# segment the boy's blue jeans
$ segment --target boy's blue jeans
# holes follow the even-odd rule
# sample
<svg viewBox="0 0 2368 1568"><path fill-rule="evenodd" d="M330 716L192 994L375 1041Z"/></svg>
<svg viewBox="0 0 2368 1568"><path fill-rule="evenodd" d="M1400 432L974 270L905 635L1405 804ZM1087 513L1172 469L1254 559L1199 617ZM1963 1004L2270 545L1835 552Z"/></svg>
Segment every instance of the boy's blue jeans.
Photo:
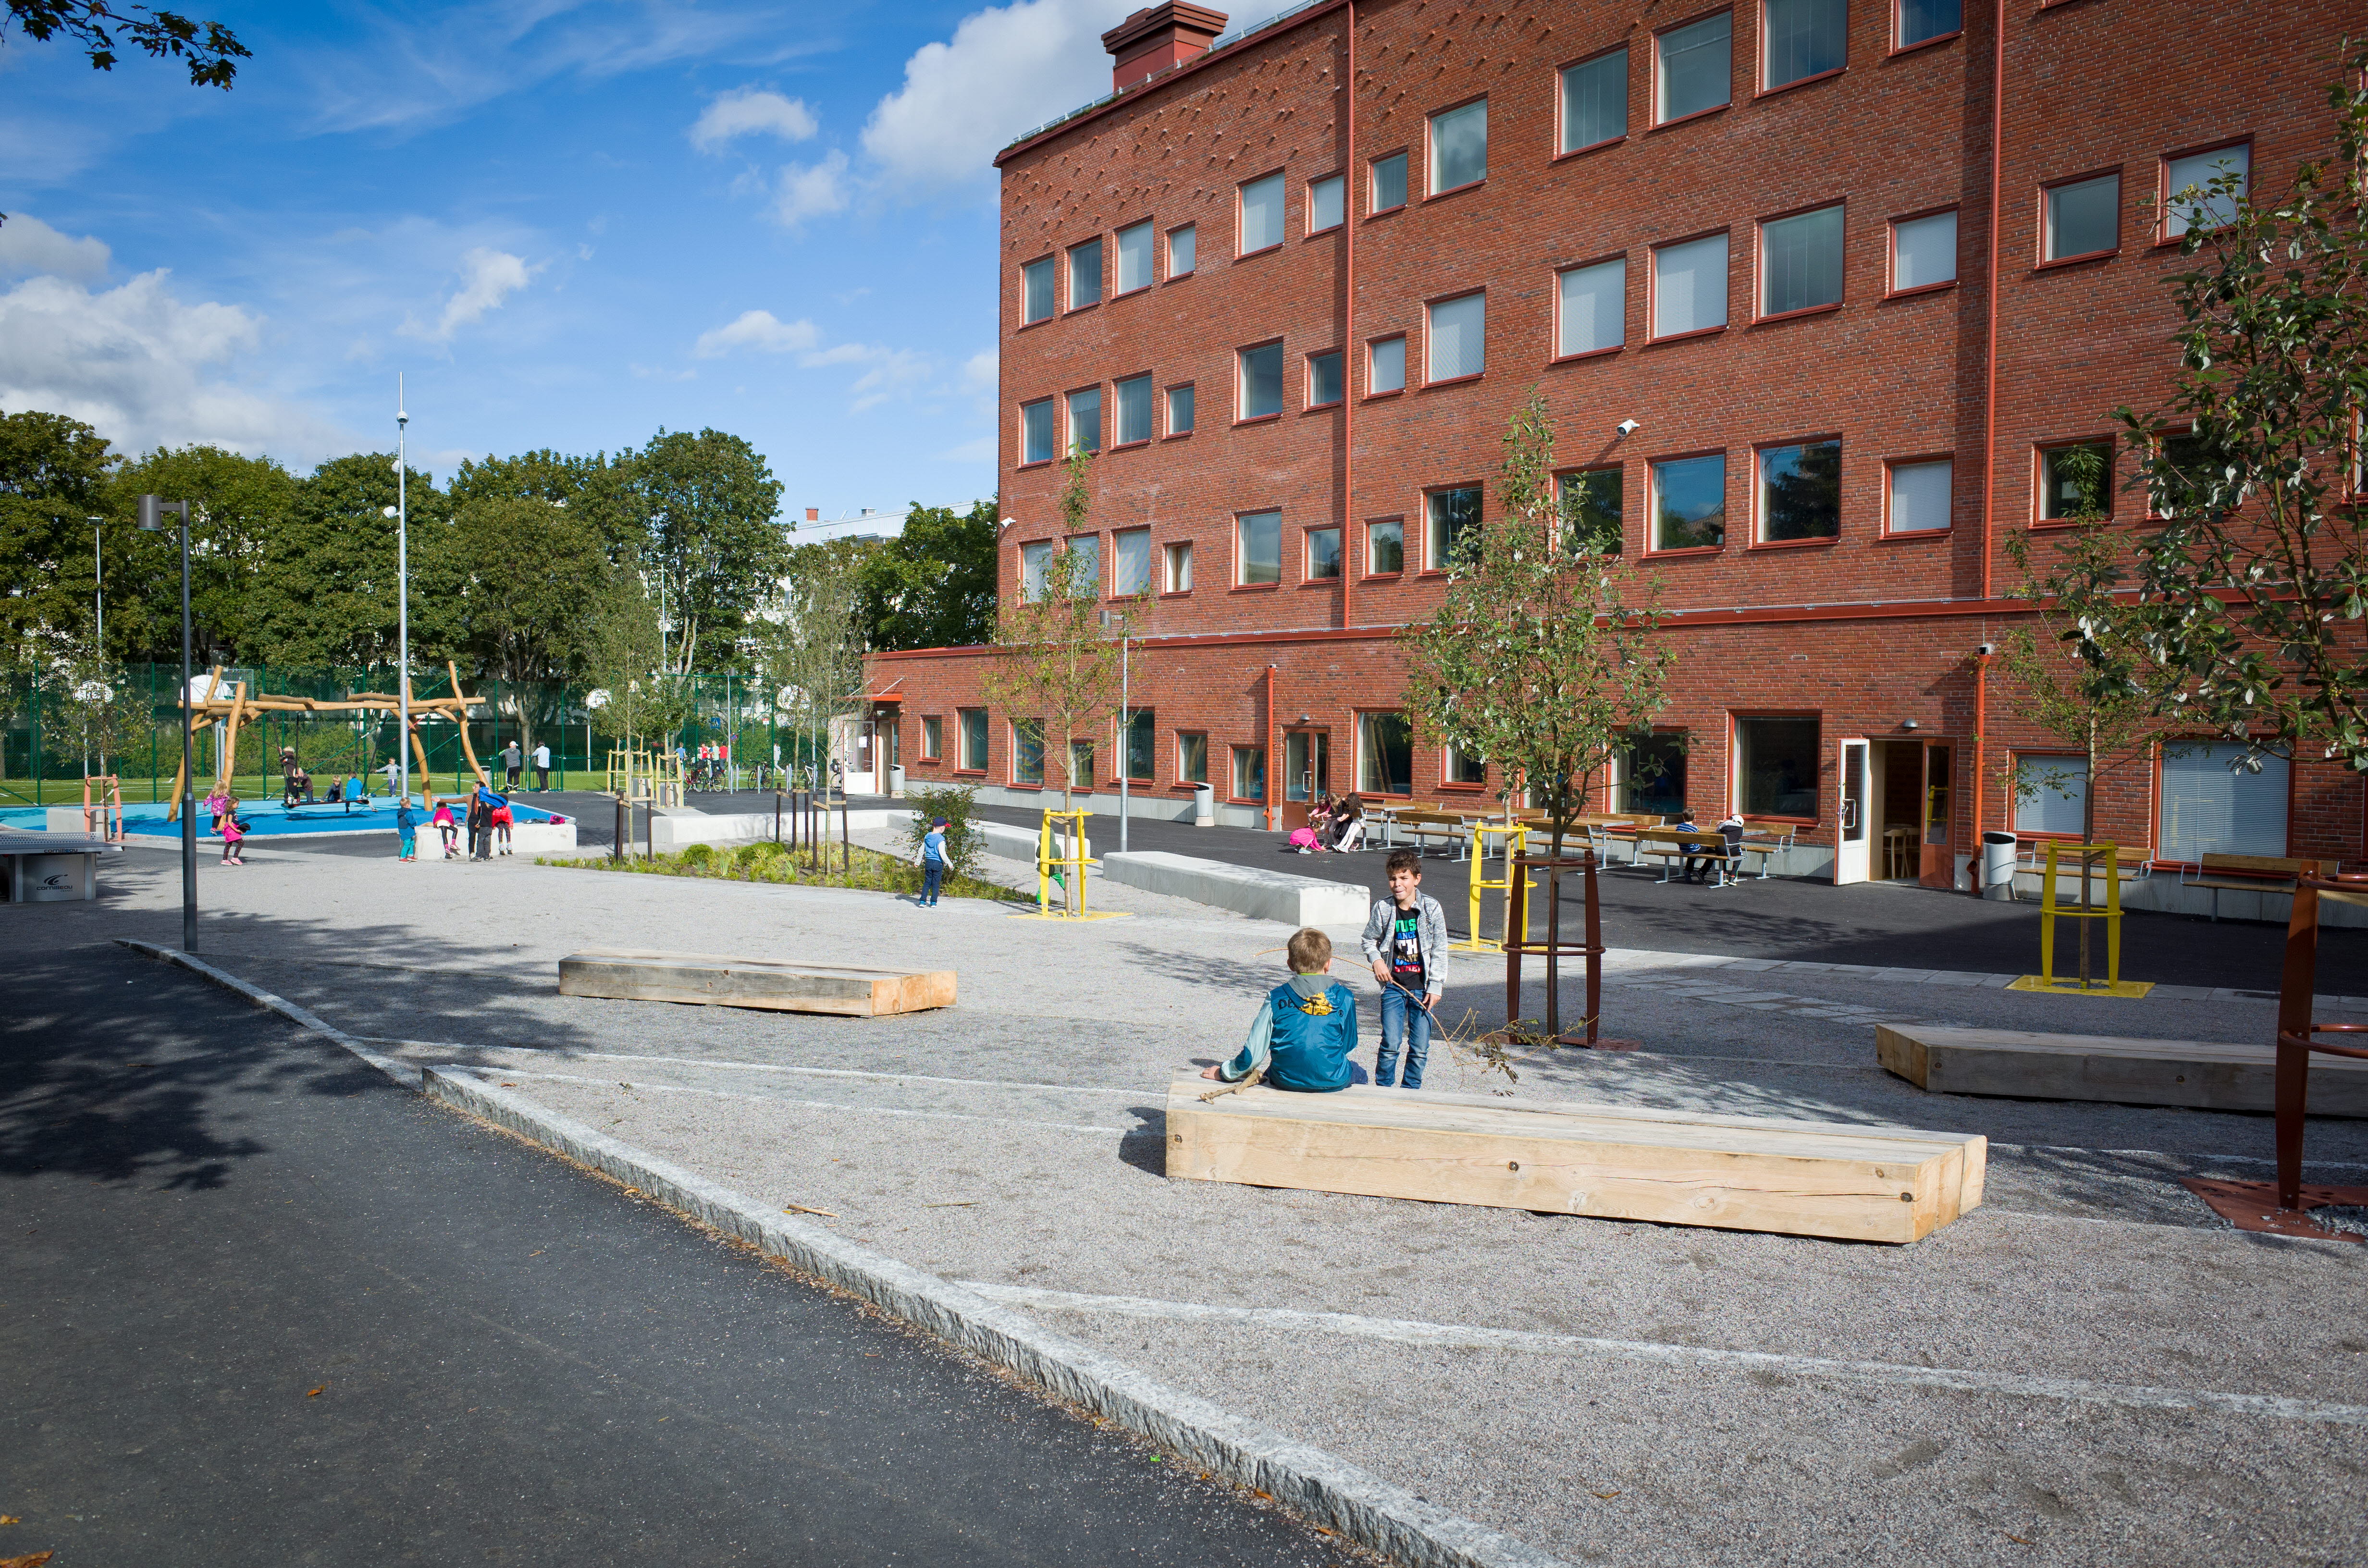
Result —
<svg viewBox="0 0 2368 1568"><path fill-rule="evenodd" d="M924 864L924 886L921 902L928 904L936 904L939 901L940 888L945 869L943 863L936 861L928 861Z"/></svg>
<svg viewBox="0 0 2368 1568"><path fill-rule="evenodd" d="M1378 1086L1395 1086L1401 1048L1406 1052L1404 1087L1419 1089L1427 1062L1431 1024L1430 1015L1422 1006L1422 998L1394 983L1383 988L1381 998L1382 1040L1373 1080Z"/></svg>

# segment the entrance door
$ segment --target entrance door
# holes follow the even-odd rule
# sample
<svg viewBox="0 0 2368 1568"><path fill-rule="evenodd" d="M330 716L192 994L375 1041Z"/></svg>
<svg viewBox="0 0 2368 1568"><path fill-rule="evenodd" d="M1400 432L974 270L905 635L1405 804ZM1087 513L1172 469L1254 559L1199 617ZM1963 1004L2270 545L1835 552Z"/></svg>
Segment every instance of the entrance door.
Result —
<svg viewBox="0 0 2368 1568"><path fill-rule="evenodd" d="M1328 759L1325 731L1293 730L1285 733L1284 801L1280 820L1285 832L1306 825L1310 806L1317 796L1328 791Z"/></svg>
<svg viewBox="0 0 2368 1568"><path fill-rule="evenodd" d="M1953 747L1950 742L1933 741L1925 745L1920 885L1948 891L1955 889L1957 880L1956 855L1952 835Z"/></svg>
<svg viewBox="0 0 2368 1568"><path fill-rule="evenodd" d="M1846 738L1839 741L1839 767L1838 826L1833 881L1837 886L1869 881L1871 862L1869 765L1869 742L1861 738Z"/></svg>

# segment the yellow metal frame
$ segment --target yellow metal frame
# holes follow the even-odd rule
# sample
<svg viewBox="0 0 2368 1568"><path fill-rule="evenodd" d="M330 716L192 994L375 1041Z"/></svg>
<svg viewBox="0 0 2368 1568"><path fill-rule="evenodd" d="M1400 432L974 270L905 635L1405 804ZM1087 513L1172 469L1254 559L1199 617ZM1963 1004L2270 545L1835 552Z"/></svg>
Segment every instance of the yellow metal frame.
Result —
<svg viewBox="0 0 2368 1568"><path fill-rule="evenodd" d="M1472 825L1470 846L1469 939L1451 945L1450 951L1493 953L1503 952L1503 939L1491 939L1481 935L1482 894L1490 890L1510 894L1514 860L1524 854L1529 829L1526 825L1480 823ZM1486 837L1493 834L1506 840L1503 846L1507 869L1503 881L1484 880L1478 873L1487 857ZM1533 879L1525 881L1524 891L1533 891L1538 884ZM1510 920L1509 896L1506 905L1506 922Z"/></svg>
<svg viewBox="0 0 2368 1568"><path fill-rule="evenodd" d="M1091 813L1084 811L1047 811L1043 812L1037 860L1039 878L1038 911L1015 915L1013 918L1092 920L1127 917L1124 912L1089 913L1087 907L1087 869L1092 863L1086 852L1086 822ZM1075 876L1076 907L1074 913L1065 906L1056 909L1051 905L1050 888L1057 878L1065 889L1071 884L1060 874L1064 869ZM1054 855L1053 824L1056 819L1067 824L1067 854Z"/></svg>
<svg viewBox="0 0 2368 1568"><path fill-rule="evenodd" d="M2106 882L2106 902L2102 908L2068 907L2060 903L2057 892L2061 842L2051 840L2046 845L2043 888L2041 939L2042 974L2019 978L2009 989L2078 994L2125 997L2145 996L2152 988L2152 983L2122 983L2118 977L2122 934L2121 876L2117 845L2103 841L2076 846L2084 882L2093 875L2087 863L2093 858L2103 859ZM2059 918L2100 918L2106 921L2108 973L2104 986L2083 985L2078 977L2059 978L2055 974L2055 921Z"/></svg>
<svg viewBox="0 0 2368 1568"><path fill-rule="evenodd" d="M682 760L666 752L612 748L608 754L606 792L632 801L670 806L682 804Z"/></svg>

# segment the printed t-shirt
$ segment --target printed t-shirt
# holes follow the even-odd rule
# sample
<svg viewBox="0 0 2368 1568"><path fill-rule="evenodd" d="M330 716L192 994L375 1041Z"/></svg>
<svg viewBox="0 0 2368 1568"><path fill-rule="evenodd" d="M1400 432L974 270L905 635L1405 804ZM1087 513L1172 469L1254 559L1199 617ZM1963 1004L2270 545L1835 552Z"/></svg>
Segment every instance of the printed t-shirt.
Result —
<svg viewBox="0 0 2368 1568"><path fill-rule="evenodd" d="M1424 989L1425 971L1419 945L1420 909L1418 904L1415 910L1396 910L1392 942L1392 972L1394 983L1418 993Z"/></svg>

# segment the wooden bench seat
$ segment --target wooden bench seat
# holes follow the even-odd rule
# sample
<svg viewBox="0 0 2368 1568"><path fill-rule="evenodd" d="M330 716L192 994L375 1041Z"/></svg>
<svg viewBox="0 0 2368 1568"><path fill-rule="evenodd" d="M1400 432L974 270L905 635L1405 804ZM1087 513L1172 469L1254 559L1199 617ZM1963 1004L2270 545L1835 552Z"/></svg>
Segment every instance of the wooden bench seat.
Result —
<svg viewBox="0 0 2368 1568"><path fill-rule="evenodd" d="M1901 1129L1705 1115L1637 1108L1352 1086L1334 1094L1298 1094L1258 1085L1202 1099L1220 1085L1187 1074L1172 1082L1167 1104L1167 1173L1170 1177L1861 1241L1911 1243L1980 1204L1987 1144L1983 1137Z"/></svg>
<svg viewBox="0 0 2368 1568"><path fill-rule="evenodd" d="M2340 862L2328 860L2206 853L2191 871L2182 875L2181 885L2210 889L2213 893L2211 919L2219 919L2219 893L2222 890L2291 894L2295 891L2295 879L2301 875L2333 876Z"/></svg>
<svg viewBox="0 0 2368 1568"><path fill-rule="evenodd" d="M2273 1111L2275 1051L2273 1045L2081 1036L2001 1029L1878 1025L1877 1059L1884 1070L1932 1092L2189 1108L2243 1112ZM2310 1068L2307 1106L2313 1115L2368 1117L2368 1061L2327 1056L2314 1059Z"/></svg>
<svg viewBox="0 0 2368 1568"><path fill-rule="evenodd" d="M561 959L559 990L564 995L656 1001L853 1017L880 1017L954 1006L957 978L953 971L914 973L879 969L702 954L593 949Z"/></svg>

